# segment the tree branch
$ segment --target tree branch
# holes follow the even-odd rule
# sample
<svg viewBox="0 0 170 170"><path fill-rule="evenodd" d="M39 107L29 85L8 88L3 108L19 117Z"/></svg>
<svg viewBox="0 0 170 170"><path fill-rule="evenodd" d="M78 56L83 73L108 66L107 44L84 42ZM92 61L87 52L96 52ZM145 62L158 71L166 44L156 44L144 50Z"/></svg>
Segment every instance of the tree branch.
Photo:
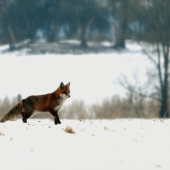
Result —
<svg viewBox="0 0 170 170"><path fill-rule="evenodd" d="M150 60L150 62L151 60L153 64L156 65L157 65L157 63L155 59L150 55L149 54L144 48L140 42L138 42L141 47L142 47L142 51Z"/></svg>
<svg viewBox="0 0 170 170"><path fill-rule="evenodd" d="M141 92L142 91L138 91L133 87L135 86L130 85L124 76L124 79L125 83L124 83L120 81L119 84L126 89L131 92L141 97L146 98L150 98L156 101L161 101L161 98L154 97L155 94L153 94L147 95Z"/></svg>

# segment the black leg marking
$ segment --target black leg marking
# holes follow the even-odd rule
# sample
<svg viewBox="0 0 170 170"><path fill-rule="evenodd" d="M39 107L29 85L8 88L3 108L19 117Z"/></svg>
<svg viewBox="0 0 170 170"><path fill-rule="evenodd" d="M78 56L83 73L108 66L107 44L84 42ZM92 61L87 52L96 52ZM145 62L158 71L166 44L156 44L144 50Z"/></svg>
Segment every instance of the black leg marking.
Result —
<svg viewBox="0 0 170 170"><path fill-rule="evenodd" d="M26 113L22 112L21 115L22 113L23 120L22 118L23 123L27 123L27 119L33 114L29 113Z"/></svg>
<svg viewBox="0 0 170 170"><path fill-rule="evenodd" d="M61 122L58 115L58 112L53 110L49 110L49 112L53 115L54 119L54 123L55 125L60 124L61 124Z"/></svg>
<svg viewBox="0 0 170 170"><path fill-rule="evenodd" d="M58 117L54 117L54 123L55 125L60 124L61 124L61 122Z"/></svg>

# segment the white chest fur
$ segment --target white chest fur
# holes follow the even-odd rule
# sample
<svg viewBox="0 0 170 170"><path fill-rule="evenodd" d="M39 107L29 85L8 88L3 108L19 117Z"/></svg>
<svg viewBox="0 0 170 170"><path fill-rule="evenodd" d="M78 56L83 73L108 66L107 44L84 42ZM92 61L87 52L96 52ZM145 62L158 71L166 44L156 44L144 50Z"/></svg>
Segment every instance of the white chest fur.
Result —
<svg viewBox="0 0 170 170"><path fill-rule="evenodd" d="M55 111L59 111L66 100L68 98L63 94L61 94L60 97L59 101L58 99L58 104L54 109Z"/></svg>

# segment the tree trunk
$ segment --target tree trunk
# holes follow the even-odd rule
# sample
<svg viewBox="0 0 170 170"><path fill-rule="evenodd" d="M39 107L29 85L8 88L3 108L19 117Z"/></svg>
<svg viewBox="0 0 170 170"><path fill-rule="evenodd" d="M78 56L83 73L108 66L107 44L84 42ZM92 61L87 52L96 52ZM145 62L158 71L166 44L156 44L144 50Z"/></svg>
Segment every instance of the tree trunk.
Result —
<svg viewBox="0 0 170 170"><path fill-rule="evenodd" d="M120 21L119 23L115 24L115 33L116 41L114 47L114 48L118 49L116 48L125 48L125 37L127 28L127 24L126 20L122 21L123 22Z"/></svg>
<svg viewBox="0 0 170 170"><path fill-rule="evenodd" d="M53 21L51 21L50 30L49 34L48 35L48 42L56 42L57 41L56 34L57 26L55 22Z"/></svg>
<svg viewBox="0 0 170 170"><path fill-rule="evenodd" d="M165 67L164 75L164 79L163 84L161 89L162 97L161 104L161 108L159 114L160 118L169 118L169 114L168 101L168 81L169 83L168 78L169 74L168 76L169 60L169 44L166 48L166 46L163 46L164 63L164 69Z"/></svg>
<svg viewBox="0 0 170 170"><path fill-rule="evenodd" d="M34 43L35 41L35 25L34 21L31 21L28 26L28 32L29 30L28 35L29 39L30 37L31 43Z"/></svg>
<svg viewBox="0 0 170 170"><path fill-rule="evenodd" d="M87 26L82 25L81 28L80 38L81 42L81 47L83 48L87 48L87 43L86 34Z"/></svg>
<svg viewBox="0 0 170 170"><path fill-rule="evenodd" d="M169 118L169 114L168 103L168 98L166 93L162 95L161 106L159 114L160 119L161 118Z"/></svg>
<svg viewBox="0 0 170 170"><path fill-rule="evenodd" d="M8 25L8 29L7 27L8 31L8 36L9 40L10 50L15 50L16 49L15 44L15 40L13 32L11 27L9 23Z"/></svg>

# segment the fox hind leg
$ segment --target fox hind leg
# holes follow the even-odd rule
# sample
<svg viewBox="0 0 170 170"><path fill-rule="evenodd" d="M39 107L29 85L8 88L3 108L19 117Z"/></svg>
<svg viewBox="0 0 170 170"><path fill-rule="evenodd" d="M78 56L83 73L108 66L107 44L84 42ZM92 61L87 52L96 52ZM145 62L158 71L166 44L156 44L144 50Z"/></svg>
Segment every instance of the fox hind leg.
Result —
<svg viewBox="0 0 170 170"><path fill-rule="evenodd" d="M23 123L27 123L27 120L30 116L31 118L32 113L26 113L22 112L21 114L23 119L22 118Z"/></svg>

